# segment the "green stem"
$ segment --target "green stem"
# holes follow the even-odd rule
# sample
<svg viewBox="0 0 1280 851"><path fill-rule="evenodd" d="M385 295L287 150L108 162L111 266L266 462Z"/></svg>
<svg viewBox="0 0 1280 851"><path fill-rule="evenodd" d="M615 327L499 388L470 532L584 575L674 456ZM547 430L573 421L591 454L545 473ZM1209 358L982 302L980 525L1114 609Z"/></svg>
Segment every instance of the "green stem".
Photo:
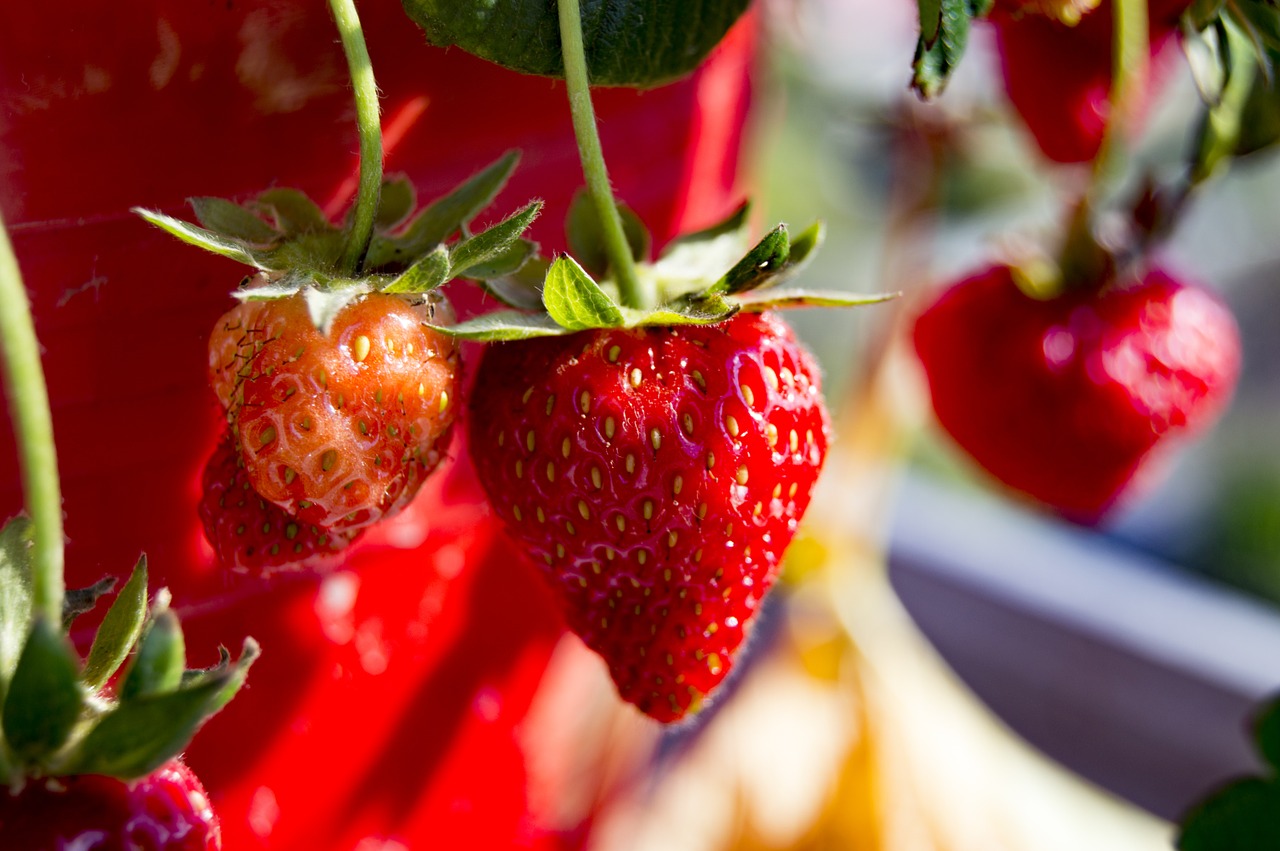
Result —
<svg viewBox="0 0 1280 851"><path fill-rule="evenodd" d="M574 129L588 191L600 222L607 255L618 284L620 298L625 306L641 309L653 306L657 296L640 280L633 256L612 191L601 146L591 97L582 28L579 0L558 0L559 21L564 68Z"/></svg>
<svg viewBox="0 0 1280 851"><path fill-rule="evenodd" d="M1147 68L1149 56L1149 25L1147 0L1112 0L1113 31L1112 80L1109 96L1110 110L1104 137L1094 164L1094 173L1091 194L1096 196L1125 130L1125 124L1132 115L1134 105L1133 100L1147 84Z"/></svg>
<svg viewBox="0 0 1280 851"><path fill-rule="evenodd" d="M33 568L32 585L35 611L54 625L61 625L64 590L62 504L50 407L28 297L9 238L0 219L0 349L3 353L6 389L19 452L27 510L33 525Z"/></svg>
<svg viewBox="0 0 1280 851"><path fill-rule="evenodd" d="M360 146L360 171L359 188L350 232L342 260L342 271L347 274L357 273L368 249L379 202L383 176L383 153L377 88L361 26L353 0L328 0L340 33L354 91Z"/></svg>

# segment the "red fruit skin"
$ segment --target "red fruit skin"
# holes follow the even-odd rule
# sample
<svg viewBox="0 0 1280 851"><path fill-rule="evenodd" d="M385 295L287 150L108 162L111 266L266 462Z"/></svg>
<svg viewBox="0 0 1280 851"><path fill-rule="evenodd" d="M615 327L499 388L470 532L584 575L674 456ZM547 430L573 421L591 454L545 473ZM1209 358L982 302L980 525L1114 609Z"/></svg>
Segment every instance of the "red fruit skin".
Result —
<svg viewBox="0 0 1280 851"><path fill-rule="evenodd" d="M184 763L174 760L143 779L130 783L113 778L93 775L29 781L20 793L0 792L0 848L20 851L220 851L223 847L218 819L198 778Z"/></svg>
<svg viewBox="0 0 1280 851"><path fill-rule="evenodd" d="M776 577L782 556L806 508L827 449L828 425L815 365L780 318L767 314L742 314L720 325L590 331L564 337L493 345L484 355L470 405L471 456L495 510L561 599L570 627L605 660L622 697L661 722L678 720L726 677L752 614Z"/></svg>
<svg viewBox="0 0 1280 851"><path fill-rule="evenodd" d="M362 534L363 530L326 530L300 521L261 496L252 488L234 437L228 433L219 443L207 462L202 479L202 495L199 511L207 539L224 567L236 573L265 577L278 571L318 570L337 564L348 546Z"/></svg>
<svg viewBox="0 0 1280 851"><path fill-rule="evenodd" d="M359 530L404 508L443 457L457 404L461 364L456 342L426 325L451 319L451 310L425 303L413 304L401 297L373 293L347 306L337 315L327 335L314 326L301 295L277 300L243 302L217 321L209 346L210 380L238 437L247 478L258 493L305 524L342 531Z"/></svg>
<svg viewBox="0 0 1280 851"><path fill-rule="evenodd" d="M1087 14L1073 27L1043 15L1010 11L1008 6L998 6L992 15L1006 94L1046 158L1061 163L1089 162L1097 156L1111 115L1113 29L1110 2ZM1160 88L1164 75L1162 62L1154 61L1177 34L1178 18L1189 4L1186 0L1157 0L1150 5L1149 31L1151 67L1145 90L1139 94L1134 118L1141 119L1153 94Z"/></svg>
<svg viewBox="0 0 1280 851"><path fill-rule="evenodd" d="M1045 302L1028 297L1017 287L1008 267L996 266L949 288L915 320L913 341L926 374L937 420L963 450L1003 484L1082 522L1096 521L1176 438L1189 437L1211 425L1229 402L1241 367L1240 335L1231 312L1210 292L1156 269L1126 288L1111 287L1098 294L1069 294Z"/></svg>

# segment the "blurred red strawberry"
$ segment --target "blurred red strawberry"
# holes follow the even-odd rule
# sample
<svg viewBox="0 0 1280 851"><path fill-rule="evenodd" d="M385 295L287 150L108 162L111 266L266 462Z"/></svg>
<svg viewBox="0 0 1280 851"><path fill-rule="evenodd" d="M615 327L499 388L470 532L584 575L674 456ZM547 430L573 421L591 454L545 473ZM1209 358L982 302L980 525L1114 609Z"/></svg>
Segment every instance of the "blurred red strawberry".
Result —
<svg viewBox="0 0 1280 851"><path fill-rule="evenodd" d="M998 3L992 14L1001 61L1003 84L1010 100L1041 151L1051 160L1062 163L1088 162L1096 156L1112 116L1111 104L1113 39L1112 10L1109 1L1089 12L1087 5L1071 4L1071 10L1084 13L1077 24L1069 25L1044 11L1062 15L1061 3L1046 11L1044 3L1017 2ZM1157 60L1177 34L1178 18L1190 4L1187 0L1155 0L1149 8L1151 72L1134 98L1134 119L1140 121L1152 97L1157 93L1164 76L1163 63Z"/></svg>
<svg viewBox="0 0 1280 851"><path fill-rule="evenodd" d="M996 266L950 287L917 318L913 341L926 373L937 420L968 454L998 480L1072 518L1089 521L1103 514L1175 439L1193 436L1213 424L1232 394L1240 369L1240 340L1231 312L1209 291L1156 270L1126 285L1112 285L1097 293L1075 291L1051 300L1035 300L1019 290L1008 267Z"/></svg>

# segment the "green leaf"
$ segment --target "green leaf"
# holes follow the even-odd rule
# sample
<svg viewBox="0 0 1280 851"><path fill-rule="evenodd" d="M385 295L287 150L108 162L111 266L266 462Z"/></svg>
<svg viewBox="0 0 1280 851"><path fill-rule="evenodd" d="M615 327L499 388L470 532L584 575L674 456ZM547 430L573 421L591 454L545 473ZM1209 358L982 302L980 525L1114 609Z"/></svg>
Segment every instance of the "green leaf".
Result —
<svg viewBox="0 0 1280 851"><path fill-rule="evenodd" d="M1265 706L1254 723L1254 737L1259 752L1274 771L1280 772L1280 698Z"/></svg>
<svg viewBox="0 0 1280 851"><path fill-rule="evenodd" d="M610 266L599 216L586 190L580 189L573 198L566 219L566 230L569 252L591 275L603 278L609 274ZM617 204L623 228L634 259L638 262L647 262L651 245L651 235L636 213L624 204Z"/></svg>
<svg viewBox="0 0 1280 851"><path fill-rule="evenodd" d="M853 307L880 304L899 297L900 293L886 293L865 295L833 290L814 290L799 288L770 288L739 294L731 297L743 310L756 312L775 308L780 309L802 307Z"/></svg>
<svg viewBox="0 0 1280 851"><path fill-rule="evenodd" d="M297 294L304 286L303 278L297 276L288 276L269 283L245 287L244 286L232 292L232 296L241 301L273 300L287 297Z"/></svg>
<svg viewBox="0 0 1280 851"><path fill-rule="evenodd" d="M624 324L624 317L618 306L582 268L573 258L565 255L556 259L549 268L543 288L543 301L548 315L556 322L568 330L575 331L593 328L619 327Z"/></svg>
<svg viewBox="0 0 1280 851"><path fill-rule="evenodd" d="M787 262L787 274L795 274L811 261L813 256L825 240L825 225L819 221L812 224L802 232L791 239L789 256Z"/></svg>
<svg viewBox="0 0 1280 851"><path fill-rule="evenodd" d="M332 228L299 234L271 249L257 250L252 252L262 265L279 270L318 270L332 272L336 269L345 245L345 233Z"/></svg>
<svg viewBox="0 0 1280 851"><path fill-rule="evenodd" d="M1222 789L1201 803L1185 817L1176 845L1180 851L1269 851L1280 847L1280 783L1255 778L1238 781Z"/></svg>
<svg viewBox="0 0 1280 851"><path fill-rule="evenodd" d="M4 701L6 687L17 666L32 618L31 561L31 521L26 516L18 516L9 520L0 532L0 705Z"/></svg>
<svg viewBox="0 0 1280 851"><path fill-rule="evenodd" d="M1274 50L1280 50L1280 9L1276 5L1265 0L1239 0L1227 6L1229 16L1257 42L1259 48L1265 47Z"/></svg>
<svg viewBox="0 0 1280 851"><path fill-rule="evenodd" d="M76 618L93 610L101 598L112 591L117 583L116 577L105 577L93 585L86 588L76 589L69 589L64 593L62 627L64 632L69 631Z"/></svg>
<svg viewBox="0 0 1280 851"><path fill-rule="evenodd" d="M785 224L779 224L769 233L710 288L709 292L730 295L758 288L782 270L790 254L790 240Z"/></svg>
<svg viewBox="0 0 1280 851"><path fill-rule="evenodd" d="M245 247L209 231L155 211L135 207L130 210L153 225L171 234L184 242L214 253L263 270L269 271L275 268L270 264L265 264Z"/></svg>
<svg viewBox="0 0 1280 851"><path fill-rule="evenodd" d="M134 701L147 696L176 690L182 683L185 666L185 641L179 621L173 612L165 608L154 613L131 664L121 683L119 697L122 702Z"/></svg>
<svg viewBox="0 0 1280 851"><path fill-rule="evenodd" d="M140 634L146 617L148 571L145 553L139 559L129 579L118 595L105 616L96 634L88 655L82 677L83 682L91 689L96 690L105 684L124 661Z"/></svg>
<svg viewBox="0 0 1280 851"><path fill-rule="evenodd" d="M100 774L130 779L146 775L182 751L200 725L229 701L244 682L248 669L259 653L256 643L247 638L239 662L220 673L203 678L189 687L170 692L147 695L118 705L94 726L60 768L64 774Z"/></svg>
<svg viewBox="0 0 1280 851"><path fill-rule="evenodd" d="M674 239L655 263L641 267L640 272L656 281L658 290L671 295L706 290L733 268L746 251L748 244L746 220L749 212L749 205L743 204L727 219L710 228Z"/></svg>
<svg viewBox="0 0 1280 851"><path fill-rule="evenodd" d="M539 244L521 237L487 261L475 264L467 269L465 277L482 282L484 281L509 277L520 271L538 252Z"/></svg>
<svg viewBox="0 0 1280 851"><path fill-rule="evenodd" d="M257 245L268 245L278 240L282 235L265 222L252 210L224 199L215 197L196 197L189 200L198 221L207 229L229 239Z"/></svg>
<svg viewBox="0 0 1280 851"><path fill-rule="evenodd" d="M520 340L548 336L562 336L573 332L561 326L545 314L530 314L512 310L489 313L452 326L432 326L436 330L453 337L469 340L489 342Z"/></svg>
<svg viewBox="0 0 1280 851"><path fill-rule="evenodd" d="M431 291L450 279L450 261L448 249L444 246L438 246L426 255L388 285L381 290L386 293L419 293Z"/></svg>
<svg viewBox="0 0 1280 851"><path fill-rule="evenodd" d="M921 15L921 36L918 41L913 62L914 72L912 86L924 99L932 99L942 92L966 49L972 20L986 14L990 9L993 0L940 0L933 2L920 1L919 8Z"/></svg>
<svg viewBox="0 0 1280 851"><path fill-rule="evenodd" d="M401 236L392 238L376 236L366 257L365 268L373 270L389 265L408 263L430 250L457 232L490 204L505 184L519 160L520 152L513 149L441 198L431 203L411 221Z"/></svg>
<svg viewBox="0 0 1280 851"><path fill-rule="evenodd" d="M450 250L450 274L452 278L466 277L469 269L489 263L499 258L519 240L521 235L537 217L543 206L543 201L533 201L502 221L460 242Z"/></svg>
<svg viewBox="0 0 1280 851"><path fill-rule="evenodd" d="M375 220L375 226L384 229L391 229L405 220L410 214L415 206L416 196L413 186L407 176L398 175L384 180L381 189L379 204Z"/></svg>
<svg viewBox="0 0 1280 851"><path fill-rule="evenodd" d="M275 222L276 228L288 236L292 236L334 229L320 207L303 192L290 188L275 188L262 192L257 196L256 203L265 209Z"/></svg>
<svg viewBox="0 0 1280 851"><path fill-rule="evenodd" d="M50 624L44 618L35 618L10 683L3 709L3 730L13 752L21 760L31 760L52 754L67 741L84 707L84 695L79 678L79 661L69 641L62 633L59 625Z"/></svg>
<svg viewBox="0 0 1280 851"><path fill-rule="evenodd" d="M506 306L529 312L543 312L542 286L551 262L544 257L536 255L514 272L504 276L480 279L482 287Z"/></svg>
<svg viewBox="0 0 1280 851"><path fill-rule="evenodd" d="M924 42L932 44L937 37L941 26L942 5L941 0L918 0L918 7L921 38Z"/></svg>
<svg viewBox="0 0 1280 851"><path fill-rule="evenodd" d="M679 78L696 67L747 8L750 0L589 0L582 5L582 24L589 71L593 85L650 87ZM439 46L455 45L466 51L522 73L563 77L563 69L556 4L547 0L490 0L480 3L451 0L402 0L406 13L425 31L428 41Z"/></svg>
<svg viewBox="0 0 1280 851"><path fill-rule="evenodd" d="M722 322L737 313L739 309L737 305L717 294L697 299L685 298L670 302L648 311L641 311L623 307L627 327L656 326L704 325Z"/></svg>

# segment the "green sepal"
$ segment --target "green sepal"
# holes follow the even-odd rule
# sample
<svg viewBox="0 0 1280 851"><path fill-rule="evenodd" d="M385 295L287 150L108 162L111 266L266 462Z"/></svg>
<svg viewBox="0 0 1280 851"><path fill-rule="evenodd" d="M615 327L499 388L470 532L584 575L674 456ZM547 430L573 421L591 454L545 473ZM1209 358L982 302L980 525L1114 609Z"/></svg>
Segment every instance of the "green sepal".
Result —
<svg viewBox="0 0 1280 851"><path fill-rule="evenodd" d="M211 677L219 676L229 668L232 663L232 658L229 650L223 645L218 646L219 661L213 665L205 668L184 670L181 675L181 687L185 688L193 686Z"/></svg>
<svg viewBox="0 0 1280 851"><path fill-rule="evenodd" d="M122 680L119 691L119 700L124 704L147 696L176 690L182 685L186 659L184 635L176 615L167 608L161 608L153 614L131 663Z"/></svg>
<svg viewBox="0 0 1280 851"><path fill-rule="evenodd" d="M657 326L700 325L716 324L732 317L740 309L738 305L718 294L714 294L704 298L697 298L686 296L664 304L652 310L642 311L624 307L625 327Z"/></svg>
<svg viewBox="0 0 1280 851"><path fill-rule="evenodd" d="M782 270L789 257L790 251L789 235L785 224L779 224L763 238L709 289L707 293L730 295L755 289L764 285Z"/></svg>
<svg viewBox="0 0 1280 851"><path fill-rule="evenodd" d="M65 592L63 601L62 626L64 632L68 632L78 617L95 609L99 600L104 596L112 592L117 584L117 578L108 576L85 588L75 589L69 589Z"/></svg>
<svg viewBox="0 0 1280 851"><path fill-rule="evenodd" d="M382 183L378 207L375 219L375 226L384 229L392 229L407 219L414 209L416 202L416 193L410 180L404 175L397 175L386 179Z"/></svg>
<svg viewBox="0 0 1280 851"><path fill-rule="evenodd" d="M346 307L367 293L363 290L358 288L337 287L332 289L327 288L303 287L301 292L313 324L323 335L328 335L337 316Z"/></svg>
<svg viewBox="0 0 1280 851"><path fill-rule="evenodd" d="M457 243L449 252L451 277L467 277L470 269L489 263L499 258L518 241L523 233L539 215L543 206L542 201L536 199L500 222Z"/></svg>
<svg viewBox="0 0 1280 851"><path fill-rule="evenodd" d="M105 684L124 661L140 635L146 618L148 570L145 553L139 559L130 577L106 614L95 636L85 663L82 679L86 686L95 690Z"/></svg>
<svg viewBox="0 0 1280 851"><path fill-rule="evenodd" d="M710 282L716 282L738 263L748 248L747 219L751 207L745 202L724 220L706 229L674 239L654 264L640 267L640 273L654 281L658 290L673 295L706 290Z"/></svg>
<svg viewBox="0 0 1280 851"><path fill-rule="evenodd" d="M732 24L745 12L750 0L686 0L662 2L651 0L597 0L582 5L582 24L588 70L593 85L648 87L672 81L692 71L726 34ZM556 3L545 0L488 0L482 3L447 0L401 0L407 15L423 29L429 42L441 47L453 46L521 73L557 77L564 76Z"/></svg>
<svg viewBox="0 0 1280 851"><path fill-rule="evenodd" d="M589 274L598 277L606 277L611 270L599 217L586 189L580 189L573 197L566 217L565 230L569 252ZM648 260L652 239L650 233L637 214L625 204L618 203L617 207L625 235L633 257L637 262L643 263Z"/></svg>
<svg viewBox="0 0 1280 851"><path fill-rule="evenodd" d="M536 254L513 273L499 277L479 279L483 289L505 305L520 310L535 312L542 310L542 287L551 261Z"/></svg>
<svg viewBox="0 0 1280 851"><path fill-rule="evenodd" d="M3 710L3 731L11 750L20 762L33 761L54 753L68 740L85 706L85 693L81 685L79 659L60 627L37 616L33 621L6 695Z"/></svg>
<svg viewBox="0 0 1280 851"><path fill-rule="evenodd" d="M280 239L282 234L268 224L254 211L225 199L216 197L195 197L188 200L198 221L207 229L224 237L250 244L264 246L271 245Z"/></svg>
<svg viewBox="0 0 1280 851"><path fill-rule="evenodd" d="M526 266L538 253L539 244L524 238L520 238L486 261L475 264L466 269L464 277L482 282L513 276Z"/></svg>
<svg viewBox="0 0 1280 851"><path fill-rule="evenodd" d="M247 638L240 659L233 665L216 674L212 674L176 691L144 695L129 701L123 701L103 716L58 767L61 774L101 774L127 779L143 777L183 751L200 725L229 702L243 683L248 669L259 653L256 643Z"/></svg>
<svg viewBox="0 0 1280 851"><path fill-rule="evenodd" d="M543 285L542 299L549 317L564 329L571 331L622 326L626 321L618 305L572 257L564 255L552 262Z"/></svg>
<svg viewBox="0 0 1280 851"><path fill-rule="evenodd" d="M1254 44L1256 52L1262 61L1266 61L1266 49L1280 50L1280 7L1269 0L1237 0L1225 6L1226 14L1237 23Z"/></svg>
<svg viewBox="0 0 1280 851"><path fill-rule="evenodd" d="M444 196L430 204L410 222L401 235L395 237L375 234L365 260L365 269L373 271L409 262L427 252L459 231L493 201L506 183L520 158L519 150L511 150Z"/></svg>
<svg viewBox="0 0 1280 851"><path fill-rule="evenodd" d="M449 250L442 244L424 256L380 291L387 293L422 293L436 289L449 279L451 268Z"/></svg>
<svg viewBox="0 0 1280 851"><path fill-rule="evenodd" d="M295 275L287 275L269 280L265 283L256 283L257 277L246 278L245 283L254 282L247 286L243 285L232 293L233 297L240 301L274 300L289 297L298 293L305 287L308 281L307 276Z"/></svg>
<svg viewBox="0 0 1280 851"><path fill-rule="evenodd" d="M789 287L761 289L729 296L743 311L756 312L771 309L781 309L805 307L856 307L883 303L899 297L901 293L884 293L864 295L835 290L816 290Z"/></svg>
<svg viewBox="0 0 1280 851"><path fill-rule="evenodd" d="M10 519L0 531L0 705L4 702L7 686L13 676L24 647L31 622L33 609L31 579L32 526L29 518L20 515Z"/></svg>
<svg viewBox="0 0 1280 851"><path fill-rule="evenodd" d="M346 232L334 229L325 229L299 234L271 248L251 251L261 264L277 270L322 271L331 273L336 270L346 244Z"/></svg>
<svg viewBox="0 0 1280 851"><path fill-rule="evenodd" d="M292 188L283 187L266 190L258 195L254 203L273 219L277 230L287 237L294 237L305 234L335 230L319 206L303 192Z"/></svg>
<svg viewBox="0 0 1280 851"><path fill-rule="evenodd" d="M273 271L281 268L265 262L256 253L229 239L213 232L158 212L134 206L131 211L153 225L189 244L265 271Z"/></svg>
<svg viewBox="0 0 1280 851"><path fill-rule="evenodd" d="M787 262L787 275L793 275L808 265L825 240L826 230L823 221L816 221L799 234L791 238L789 256Z"/></svg>
<svg viewBox="0 0 1280 851"><path fill-rule="evenodd" d="M987 15L994 0L918 0L921 26L921 35L917 43L913 64L912 86L924 99L932 99L942 92L963 55L967 45L972 19Z"/></svg>
<svg viewBox="0 0 1280 851"><path fill-rule="evenodd" d="M520 340L548 336L562 336L575 332L558 324L548 315L509 310L502 310L483 315L452 326L431 326L436 330L453 337L467 340L491 342Z"/></svg>

